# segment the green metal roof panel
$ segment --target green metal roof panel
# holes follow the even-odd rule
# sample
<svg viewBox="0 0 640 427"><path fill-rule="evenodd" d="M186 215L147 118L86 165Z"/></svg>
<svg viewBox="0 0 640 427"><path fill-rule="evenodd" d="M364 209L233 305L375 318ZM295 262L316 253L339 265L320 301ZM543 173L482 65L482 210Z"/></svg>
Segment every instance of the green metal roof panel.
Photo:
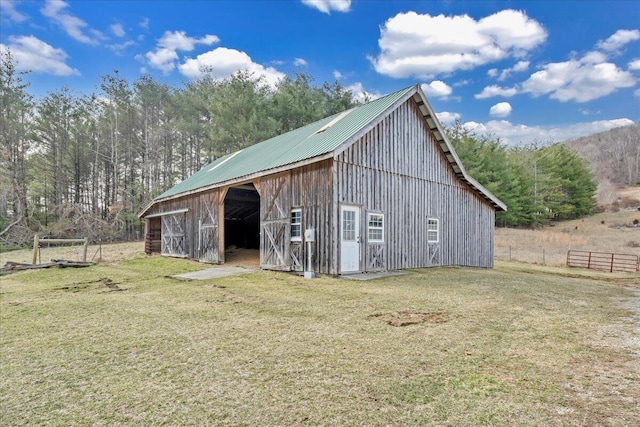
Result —
<svg viewBox="0 0 640 427"><path fill-rule="evenodd" d="M354 136L416 86L412 86L377 99L348 111L331 116L217 159L190 177L158 196L155 200L163 199L202 188L256 174L330 153Z"/></svg>

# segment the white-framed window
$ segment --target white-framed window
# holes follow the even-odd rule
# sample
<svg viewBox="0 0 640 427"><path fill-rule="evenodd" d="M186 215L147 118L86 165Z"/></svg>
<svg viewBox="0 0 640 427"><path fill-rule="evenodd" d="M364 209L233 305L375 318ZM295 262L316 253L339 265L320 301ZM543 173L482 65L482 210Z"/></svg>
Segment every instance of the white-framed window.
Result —
<svg viewBox="0 0 640 427"><path fill-rule="evenodd" d="M298 208L291 210L291 241L302 241L302 209Z"/></svg>
<svg viewBox="0 0 640 427"><path fill-rule="evenodd" d="M368 242L378 242L376 243L384 242L384 214L380 213L368 213L367 230L368 228Z"/></svg>
<svg viewBox="0 0 640 427"><path fill-rule="evenodd" d="M439 220L435 218L427 218L427 239L428 243L439 243Z"/></svg>

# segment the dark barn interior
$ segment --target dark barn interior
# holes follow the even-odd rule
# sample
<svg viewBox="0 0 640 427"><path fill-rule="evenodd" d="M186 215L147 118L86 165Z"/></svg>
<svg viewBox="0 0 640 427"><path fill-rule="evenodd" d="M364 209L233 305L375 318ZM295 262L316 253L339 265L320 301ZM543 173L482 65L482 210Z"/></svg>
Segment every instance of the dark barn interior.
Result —
<svg viewBox="0 0 640 427"><path fill-rule="evenodd" d="M259 249L260 239L259 231L260 219L260 197L253 184L246 184L239 187L230 187L226 195L224 202L224 224L225 250L233 246L238 248L255 249Z"/></svg>

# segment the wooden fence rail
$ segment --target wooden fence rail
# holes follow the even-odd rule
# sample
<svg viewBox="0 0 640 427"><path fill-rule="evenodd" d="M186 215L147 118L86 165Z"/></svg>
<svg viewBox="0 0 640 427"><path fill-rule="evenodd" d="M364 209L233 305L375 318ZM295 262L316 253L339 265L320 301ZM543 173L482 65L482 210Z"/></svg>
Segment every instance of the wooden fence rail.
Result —
<svg viewBox="0 0 640 427"><path fill-rule="evenodd" d="M79 243L83 243L83 257L82 261L86 263L88 243L88 238L70 239L62 239L42 238L37 234L34 235L33 254L33 259L32 263L36 264L39 253L40 248L42 244L60 244Z"/></svg>
<svg viewBox="0 0 640 427"><path fill-rule="evenodd" d="M625 272L637 272L640 268L640 256L631 254L620 254L599 252L570 250L567 254L567 266L572 267L578 267L612 272L616 271Z"/></svg>

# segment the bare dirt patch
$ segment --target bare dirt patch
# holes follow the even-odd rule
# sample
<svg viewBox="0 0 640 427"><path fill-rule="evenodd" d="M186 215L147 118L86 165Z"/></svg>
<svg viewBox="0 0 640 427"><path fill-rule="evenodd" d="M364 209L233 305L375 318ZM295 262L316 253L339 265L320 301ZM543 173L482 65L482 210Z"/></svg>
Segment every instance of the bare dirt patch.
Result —
<svg viewBox="0 0 640 427"><path fill-rule="evenodd" d="M225 264L244 267L249 268L259 268L260 260L259 250L255 249L235 248L231 248L225 252Z"/></svg>
<svg viewBox="0 0 640 427"><path fill-rule="evenodd" d="M81 291L81 290L90 288L90 285L96 284L105 286L107 288L106 292L116 292L123 291L127 290L119 286L120 283L114 282L112 279L105 277L95 280L79 282L74 284L56 288L54 289L59 290L70 291L75 293Z"/></svg>
<svg viewBox="0 0 640 427"><path fill-rule="evenodd" d="M401 327L426 323L434 323L434 324L447 322L449 319L449 314L446 312L423 312L408 310L400 311L388 313L374 314L368 317L373 318L378 318L391 326L397 327Z"/></svg>

